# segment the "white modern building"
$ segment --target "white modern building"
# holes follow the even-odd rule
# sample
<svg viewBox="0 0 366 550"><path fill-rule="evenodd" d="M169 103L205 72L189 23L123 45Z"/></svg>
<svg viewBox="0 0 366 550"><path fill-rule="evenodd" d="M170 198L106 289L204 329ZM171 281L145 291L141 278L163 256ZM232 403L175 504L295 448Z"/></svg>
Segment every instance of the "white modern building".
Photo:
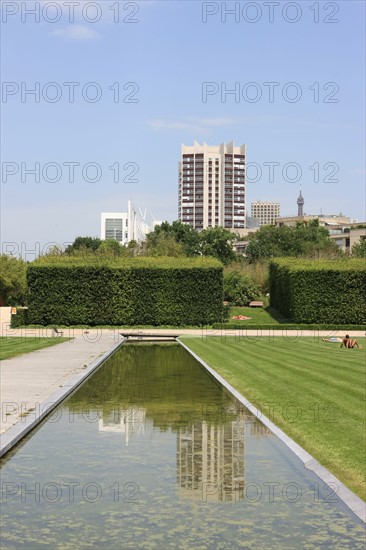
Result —
<svg viewBox="0 0 366 550"><path fill-rule="evenodd" d="M101 240L113 239L124 245L128 244L130 241L134 240L138 242L144 241L148 233L153 230L155 226L162 223L154 220L152 215L146 211L137 210L132 204L129 200L127 212L117 212L101 213Z"/></svg>
<svg viewBox="0 0 366 550"><path fill-rule="evenodd" d="M195 140L193 146L182 145L181 152L181 159L179 163L178 206L178 218L181 222L189 224L199 231L207 228L220 226L230 230L245 228L246 209L245 196L246 191L245 184L246 145L236 147L233 141L226 145L210 146L205 143L201 145Z"/></svg>
<svg viewBox="0 0 366 550"><path fill-rule="evenodd" d="M251 203L251 217L259 221L259 226L270 225L274 225L277 219L280 215L280 202L257 201Z"/></svg>

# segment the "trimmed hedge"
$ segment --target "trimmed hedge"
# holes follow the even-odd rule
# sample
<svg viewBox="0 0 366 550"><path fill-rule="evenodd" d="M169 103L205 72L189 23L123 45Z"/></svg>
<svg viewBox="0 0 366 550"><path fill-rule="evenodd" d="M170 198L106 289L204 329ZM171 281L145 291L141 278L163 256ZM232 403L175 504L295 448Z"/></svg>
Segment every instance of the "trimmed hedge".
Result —
<svg viewBox="0 0 366 550"><path fill-rule="evenodd" d="M277 259L270 264L269 275L270 297L270 305L276 309L287 318L296 323L311 323L333 325L366 325L366 266L364 260L350 259L341 260L311 261L288 259Z"/></svg>
<svg viewBox="0 0 366 550"><path fill-rule="evenodd" d="M17 307L17 312L14 316L14 314L11 315L11 328L15 328L27 325L28 323L28 308Z"/></svg>
<svg viewBox="0 0 366 550"><path fill-rule="evenodd" d="M321 330L334 331L358 331L365 330L365 325L356 325L316 324L285 323L275 324L246 324L243 321L243 324L217 323L213 323L213 329L230 330L285 330L283 331L292 330L312 330L317 331Z"/></svg>
<svg viewBox="0 0 366 550"><path fill-rule="evenodd" d="M27 270L29 316L27 323L45 325L143 325L204 325L223 320L223 269L221 263L212 259L139 258L106 260L96 262L88 258L63 257L49 260L43 258L32 263Z"/></svg>

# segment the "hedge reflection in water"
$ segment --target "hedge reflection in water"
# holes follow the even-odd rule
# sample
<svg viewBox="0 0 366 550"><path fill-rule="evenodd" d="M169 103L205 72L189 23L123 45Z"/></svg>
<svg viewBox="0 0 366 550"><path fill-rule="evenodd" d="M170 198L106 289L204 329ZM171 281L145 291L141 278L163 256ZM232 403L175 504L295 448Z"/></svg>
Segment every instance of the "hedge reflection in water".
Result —
<svg viewBox="0 0 366 550"><path fill-rule="evenodd" d="M231 397L214 381L207 389L207 376L198 366L196 360L177 344L152 344L140 343L126 345L108 361L108 369L101 369L74 394L67 402L71 414L81 412L84 416L93 415L93 411L98 410L103 418L120 418L123 411L143 409L147 419L152 420L154 426L164 431L170 428L174 431L187 427L196 422L204 421L214 425L220 425L235 418L240 409L242 414L254 419L239 403L235 403ZM134 424L134 415L130 412L130 423Z"/></svg>

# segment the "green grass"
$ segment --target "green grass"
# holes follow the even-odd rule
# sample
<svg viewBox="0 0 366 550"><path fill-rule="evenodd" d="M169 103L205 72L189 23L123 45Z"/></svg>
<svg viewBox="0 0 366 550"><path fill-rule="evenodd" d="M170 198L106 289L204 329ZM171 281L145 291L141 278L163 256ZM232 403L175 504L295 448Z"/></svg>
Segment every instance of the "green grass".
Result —
<svg viewBox="0 0 366 550"><path fill-rule="evenodd" d="M5 360L16 356L52 346L69 340L69 338L62 338L58 337L50 338L36 338L29 337L25 338L19 337L0 337L0 360Z"/></svg>
<svg viewBox="0 0 366 550"><path fill-rule="evenodd" d="M252 307L254 308L246 307L232 307L230 310L230 315L227 323L233 323L243 325L243 327L253 324L276 324L285 323L289 321L284 318L274 309L270 307L260 308ZM247 316L252 318L250 320L236 321L231 318L234 316L238 316L240 315Z"/></svg>
<svg viewBox="0 0 366 550"><path fill-rule="evenodd" d="M339 344L323 343L320 339L291 337L283 338L225 338L209 337L204 339L183 336L181 340L186 344L277 425L352 490L365 500L365 422L366 418L365 399L366 378L365 349L365 339L358 339L362 349L341 349Z"/></svg>

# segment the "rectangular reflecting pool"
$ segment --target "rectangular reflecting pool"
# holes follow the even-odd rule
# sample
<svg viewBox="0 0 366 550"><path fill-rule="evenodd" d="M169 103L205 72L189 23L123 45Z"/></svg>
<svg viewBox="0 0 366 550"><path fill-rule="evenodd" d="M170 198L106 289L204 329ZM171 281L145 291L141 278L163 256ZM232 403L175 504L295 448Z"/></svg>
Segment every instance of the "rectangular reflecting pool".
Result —
<svg viewBox="0 0 366 550"><path fill-rule="evenodd" d="M339 500L336 493L305 468L286 446L208 375L192 356L178 344L131 343L123 346L63 404L1 461L2 505L1 550L16 548L39 549L191 549L199 550L232 549L365 549L365 532L363 524Z"/></svg>

